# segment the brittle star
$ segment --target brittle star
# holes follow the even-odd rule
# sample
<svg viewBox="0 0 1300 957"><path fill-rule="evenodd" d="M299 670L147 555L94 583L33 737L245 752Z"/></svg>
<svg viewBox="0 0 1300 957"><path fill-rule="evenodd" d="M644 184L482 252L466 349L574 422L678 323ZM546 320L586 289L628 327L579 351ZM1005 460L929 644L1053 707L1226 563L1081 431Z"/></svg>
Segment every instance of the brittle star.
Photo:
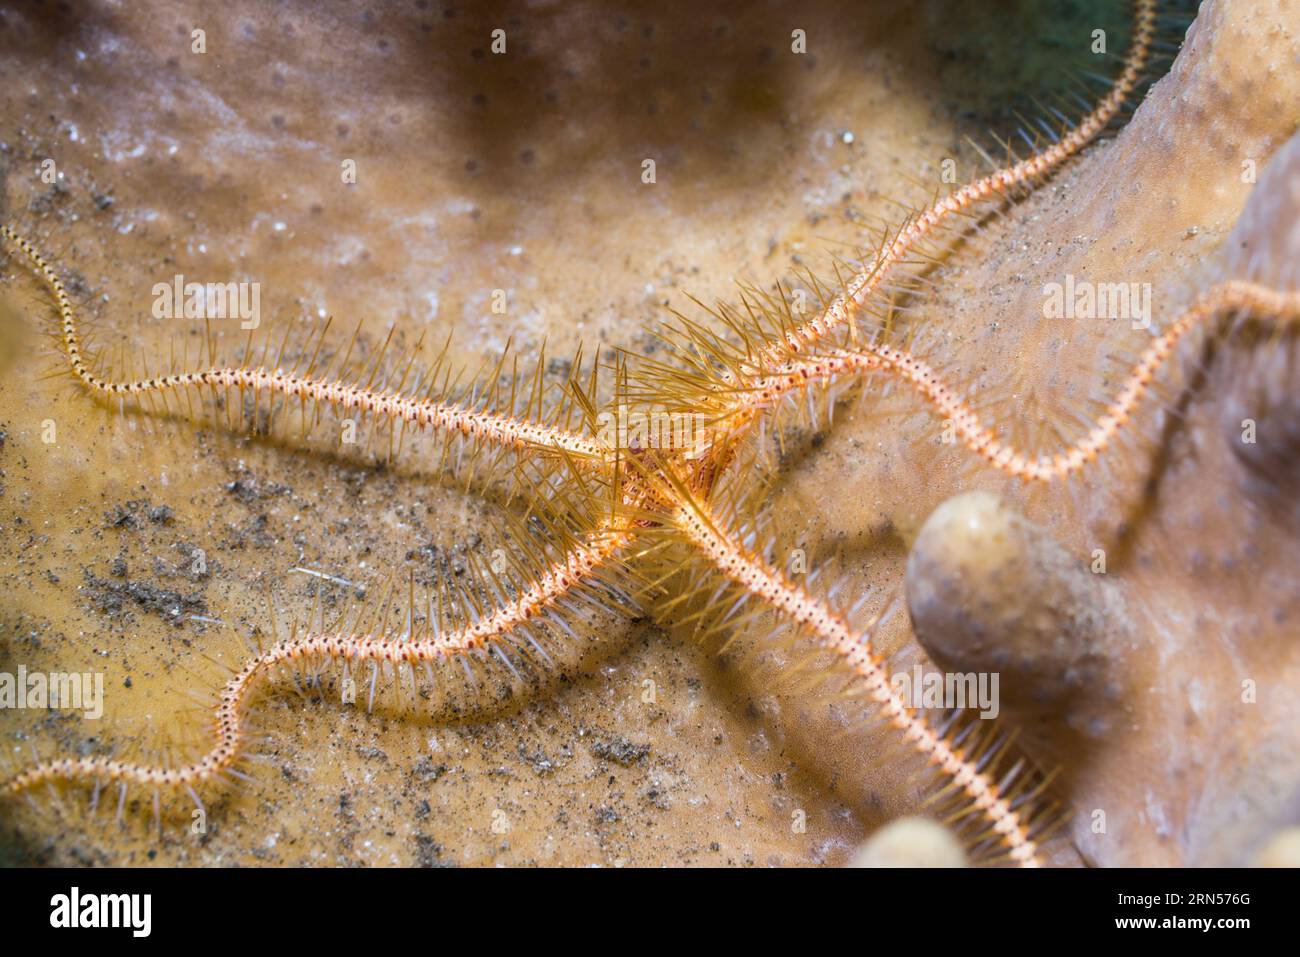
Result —
<svg viewBox="0 0 1300 957"><path fill-rule="evenodd" d="M320 407L361 413L483 447L538 457L543 469L566 470L584 498L602 506L567 528L559 558L528 554L509 572L490 572L496 607L447 629L431 611L422 629L402 633L312 629L262 649L223 685L214 708L212 748L197 759L173 768L93 756L38 762L0 784L0 796L14 796L43 784L92 781L96 792L116 781L121 809L129 783L158 791L182 788L201 807L197 787L244 775L240 768L250 737L245 718L257 682L288 669L370 666L372 686L380 669L414 688L417 666L433 680L431 666L493 651L511 668L505 647L525 641L543 658L547 654L532 629L544 621L568 632L564 614L576 594L610 591L613 572L640 575L637 600L652 604L663 597L655 555L684 543L747 600L778 611L842 663L856 686L907 746L938 771L942 784L931 799L965 830L970 842L1026 867L1040 864L1046 778L1023 761L1010 761L1009 737L993 724L975 734L975 723L958 714L937 725L924 711L910 706L890 680L886 660L872 644L884 612L861 628L831 600L792 580L728 524L727 486L746 477L740 447L769 409L786 397L861 373L880 372L910 385L956 430L964 447L1001 472L1026 482L1057 483L1105 454L1187 332L1241 312L1290 321L1300 317L1300 297L1236 280L1211 288L1148 345L1110 405L1085 434L1062 450L1034 457L1000 441L973 409L918 355L855 332L872 297L955 217L1038 183L1106 129L1139 84L1154 33L1154 0L1136 0L1136 29L1122 72L1109 92L1083 120L1046 148L963 187L917 214L882 240L875 254L811 320L800 321L787 310L777 336L759 322L727 318L722 335L687 322L672 333L687 346L683 365L642 359L634 374L648 399L671 392L683 405L708 411L704 443L690 450L611 447L564 416L531 414L533 396L519 410L514 394L499 402L495 387L461 402L431 373L426 389L361 384L315 374L315 357L305 370L248 365L218 366L128 380L102 376L84 353L76 314L60 275L32 244L9 226L0 226L0 237L23 254L52 291L60 318L62 347L69 370L90 394L121 403L171 395L208 397L214 410L218 394L299 400L306 424ZM596 418L592 396L574 386L573 399L588 425ZM654 609L668 617L686 596L677 596ZM823 345L835 334L849 333L836 348ZM726 624L736 606L716 617Z"/></svg>

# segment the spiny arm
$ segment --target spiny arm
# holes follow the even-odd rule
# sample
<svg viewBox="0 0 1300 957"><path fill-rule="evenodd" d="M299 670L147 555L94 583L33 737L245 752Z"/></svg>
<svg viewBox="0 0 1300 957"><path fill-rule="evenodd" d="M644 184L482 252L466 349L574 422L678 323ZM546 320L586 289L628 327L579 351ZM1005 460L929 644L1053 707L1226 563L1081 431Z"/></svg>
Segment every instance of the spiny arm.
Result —
<svg viewBox="0 0 1300 957"><path fill-rule="evenodd" d="M222 688L215 707L214 744L206 754L189 764L170 769L99 757L62 759L35 765L0 784L0 797L16 795L46 782L90 780L157 787L192 787L221 777L237 765L247 736L242 723L254 681L280 665L323 659L351 663L424 664L446 660L484 647L553 608L565 595L594 575L631 541L632 533L605 527L590 534L566 555L550 566L515 598L472 625L440 635L410 641L375 635L335 633L313 634L279 642L247 662Z"/></svg>
<svg viewBox="0 0 1300 957"><path fill-rule="evenodd" d="M846 373L882 370L899 376L927 399L939 416L950 421L966 447L1006 474L1027 481L1045 482L1063 479L1085 467L1104 453L1127 424L1156 375L1184 335L1199 325L1239 312L1286 321L1300 321L1300 293L1286 293L1243 281L1229 281L1211 288L1145 348L1119 392L1087 434L1067 448L1049 456L1030 457L1000 440L982 424L975 410L923 360L893 346L868 344L857 351L836 350L821 356L792 359L738 394L737 404L745 410L727 420L737 425L789 393L806 388L815 382Z"/></svg>
<svg viewBox="0 0 1300 957"><path fill-rule="evenodd" d="M466 409L457 405L341 382L296 375L281 369L216 367L201 371L171 374L131 381L110 381L95 375L82 354L76 316L61 278L33 245L7 225L0 225L0 236L22 251L53 292L61 318L64 350L72 372L89 389L102 395L127 397L192 388L228 388L247 389L364 412L514 448L529 447L558 450L583 459L601 459L605 451L597 440L554 426L513 418L503 413Z"/></svg>
<svg viewBox="0 0 1300 957"><path fill-rule="evenodd" d="M940 769L968 798L972 807L986 819L1014 861L1022 866L1035 867L1039 865L1037 844L1029 835L1029 826L992 779L929 723L924 714L908 707L890 681L882 659L872 651L869 636L854 632L840 616L818 599L792 583L779 572L729 538L705 506L687 498L673 516L677 526L727 578L738 583L809 630L823 646L841 658L865 686L868 695L910 747Z"/></svg>
<svg viewBox="0 0 1300 957"><path fill-rule="evenodd" d="M831 332L851 321L893 269L904 260L916 244L949 217L993 196L1004 194L1013 187L1044 175L1075 154L1109 124L1137 85L1149 55L1155 27L1155 0L1135 0L1135 26L1133 40L1127 53L1123 70L1109 92L1083 120L1056 143L1017 163L973 182L950 194L913 219L846 284L845 291L818 316L784 333L784 341L778 341L760 354L759 364L770 363L781 352L799 352L807 349Z"/></svg>

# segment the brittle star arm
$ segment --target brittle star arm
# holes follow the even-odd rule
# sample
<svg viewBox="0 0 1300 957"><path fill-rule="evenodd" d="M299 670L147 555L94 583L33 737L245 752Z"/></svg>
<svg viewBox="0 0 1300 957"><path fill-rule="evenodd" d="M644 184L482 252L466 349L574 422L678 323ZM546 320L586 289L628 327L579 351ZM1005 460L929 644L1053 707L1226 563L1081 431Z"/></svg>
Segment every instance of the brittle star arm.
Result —
<svg viewBox="0 0 1300 957"><path fill-rule="evenodd" d="M912 749L936 766L968 797L974 809L985 817L1015 863L1027 867L1039 866L1037 843L1029 836L1029 825L1001 793L996 782L931 726L924 714L908 706L890 681L883 659L873 651L869 636L855 632L840 615L729 537L707 507L677 489L681 500L673 516L674 524L727 577L807 628L821 645L839 657L864 684L867 694Z"/></svg>
<svg viewBox="0 0 1300 957"><path fill-rule="evenodd" d="M196 798L192 787L217 779L236 768L247 740L242 720L255 681L277 667L315 659L356 664L368 662L415 666L446 660L481 649L494 640L508 636L513 629L549 612L565 595L616 557L635 537L629 529L605 526L591 533L533 581L518 597L471 625L436 637L409 640L361 634L321 633L279 642L247 662L222 688L215 707L214 744L206 754L182 767L168 768L97 757L56 760L37 764L0 783L0 797L16 795L46 782L81 780L160 787L184 787Z"/></svg>
<svg viewBox="0 0 1300 957"><path fill-rule="evenodd" d="M895 347L870 343L857 351L833 350L824 355L790 360L777 370L760 378L749 390L741 390L737 402L744 410L726 418L727 423L737 425L787 394L840 374L881 370L898 375L925 398L939 416L950 421L966 446L1003 473L1029 481L1057 481L1078 471L1104 453L1130 419L1162 365L1171 356L1179 341L1193 328L1241 312L1286 321L1300 320L1300 293L1287 293L1236 279L1210 288L1197 301L1144 349L1120 391L1088 432L1067 448L1048 456L1031 457L1004 443L982 423L976 411L923 360Z"/></svg>
<svg viewBox="0 0 1300 957"><path fill-rule="evenodd" d="M64 350L73 374L92 392L110 396L130 396L192 388L247 388L371 413L438 430L516 448L529 447L563 451L581 459L602 459L606 451L595 439L557 427L514 418L501 413L466 409L456 405L342 382L295 375L280 369L221 367L130 381L110 381L95 375L83 357L75 314L61 278L33 245L7 225L0 225L0 236L22 251L53 292L61 318Z"/></svg>
<svg viewBox="0 0 1300 957"><path fill-rule="evenodd" d="M917 243L948 218L1013 187L1046 174L1079 151L1111 122L1136 86L1148 59L1155 28L1155 0L1135 0L1135 29L1122 72L1110 90L1089 115L1054 144L1017 163L975 181L941 199L913 219L846 284L845 291L820 314L785 333L783 339L759 352L758 365L771 362L781 351L800 352L853 319L893 269L904 260Z"/></svg>

